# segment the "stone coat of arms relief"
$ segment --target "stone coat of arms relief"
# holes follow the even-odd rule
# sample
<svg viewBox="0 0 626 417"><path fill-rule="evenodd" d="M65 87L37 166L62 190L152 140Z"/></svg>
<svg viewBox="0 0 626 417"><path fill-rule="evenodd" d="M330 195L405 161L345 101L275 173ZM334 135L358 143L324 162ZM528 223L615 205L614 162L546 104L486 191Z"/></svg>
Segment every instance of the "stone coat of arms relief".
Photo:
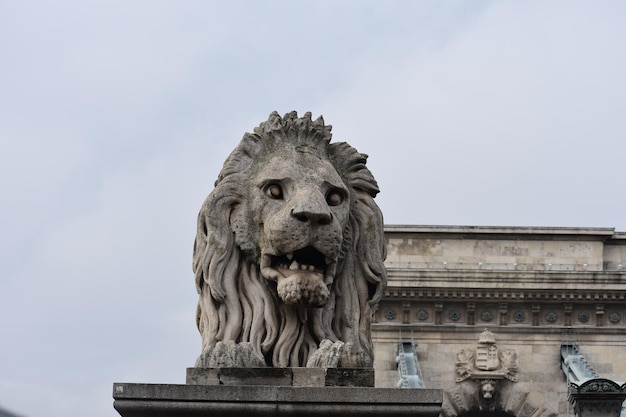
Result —
<svg viewBox="0 0 626 417"><path fill-rule="evenodd" d="M477 346L463 348L456 354L455 374L455 384L444 390L444 400L442 406L441 417L456 417L475 412L504 412L517 417L554 417L558 415L546 406L542 394L530 391L527 383L518 381L518 375L519 371L517 353L514 349L497 346L494 333L486 329L480 334Z"/></svg>
<svg viewBox="0 0 626 417"><path fill-rule="evenodd" d="M517 353L512 349L500 349L495 342L495 335L487 329L481 333L477 346L473 348L462 348L457 355L456 369L457 371L456 383L469 379L506 379L513 382L517 381L518 366L517 361Z"/></svg>

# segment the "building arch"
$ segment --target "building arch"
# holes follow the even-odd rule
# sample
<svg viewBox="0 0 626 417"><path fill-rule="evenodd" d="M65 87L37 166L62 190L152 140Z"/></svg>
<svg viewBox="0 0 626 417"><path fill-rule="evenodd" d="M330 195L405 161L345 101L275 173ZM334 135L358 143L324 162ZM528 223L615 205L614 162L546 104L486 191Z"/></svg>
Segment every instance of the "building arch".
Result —
<svg viewBox="0 0 626 417"><path fill-rule="evenodd" d="M499 380L495 386L490 398L484 398L481 388L481 381L475 380L466 380L444 390L444 397L440 417L554 417L558 416L547 407L543 394L530 390L527 383L516 383L506 380Z"/></svg>

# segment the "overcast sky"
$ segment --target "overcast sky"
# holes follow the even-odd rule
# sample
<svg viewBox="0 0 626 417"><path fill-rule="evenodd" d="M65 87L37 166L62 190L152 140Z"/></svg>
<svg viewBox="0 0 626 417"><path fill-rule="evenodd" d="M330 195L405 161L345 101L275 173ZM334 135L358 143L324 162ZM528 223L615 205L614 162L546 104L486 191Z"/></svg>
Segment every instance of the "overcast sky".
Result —
<svg viewBox="0 0 626 417"><path fill-rule="evenodd" d="M0 1L0 211L0 406L29 417L113 417L112 382L184 383L186 367L192 366L201 348L194 320L196 300L191 258L197 213L230 150L272 112L309 111L333 125L333 141L346 141L370 156L368 163L382 190L377 200L388 224L604 227L626 231L626 3L619 1L247 1Z"/></svg>

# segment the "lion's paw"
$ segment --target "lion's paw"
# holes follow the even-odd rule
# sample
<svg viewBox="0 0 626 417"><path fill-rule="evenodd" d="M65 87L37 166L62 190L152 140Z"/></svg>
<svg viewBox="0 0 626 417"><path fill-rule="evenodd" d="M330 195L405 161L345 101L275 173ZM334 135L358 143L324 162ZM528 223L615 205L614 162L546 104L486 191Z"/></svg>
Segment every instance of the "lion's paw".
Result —
<svg viewBox="0 0 626 417"><path fill-rule="evenodd" d="M234 367L265 367L267 366L263 357L255 353L251 343L247 342L237 343L233 341L218 342L213 348L206 349L196 360L195 367L213 368Z"/></svg>
<svg viewBox="0 0 626 417"><path fill-rule="evenodd" d="M371 360L364 351L355 349L353 343L345 343L341 341L333 342L325 338L320 344L318 349L310 356L306 366L318 368L351 368L372 367Z"/></svg>

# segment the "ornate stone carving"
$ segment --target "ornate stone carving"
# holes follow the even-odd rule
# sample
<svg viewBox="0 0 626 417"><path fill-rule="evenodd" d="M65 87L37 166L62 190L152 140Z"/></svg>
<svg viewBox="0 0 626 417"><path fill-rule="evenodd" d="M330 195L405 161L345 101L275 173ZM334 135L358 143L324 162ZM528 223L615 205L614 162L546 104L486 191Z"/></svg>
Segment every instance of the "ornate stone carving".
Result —
<svg viewBox="0 0 626 417"><path fill-rule="evenodd" d="M600 378L587 381L579 386L575 384L570 384L569 391L570 389L570 393L587 393L596 392L615 393L619 393L626 392L626 384L620 385L615 382L611 380Z"/></svg>
<svg viewBox="0 0 626 417"><path fill-rule="evenodd" d="M622 405L626 397L626 384L619 384L614 381L602 378L595 378L586 381L579 385L572 383L569 384L568 393L568 399L573 404L577 415L582 417L591 416L618 416L622 410Z"/></svg>
<svg viewBox="0 0 626 417"><path fill-rule="evenodd" d="M512 349L498 347L495 342L495 335L486 329L480 334L477 346L472 348L463 348L457 353L456 372L456 385L444 389L444 399L440 417L455 417L467 415L482 415L482 413L497 415L512 415L530 417L556 417L558 414L549 409L540 393L530 391L528 383L518 382L518 368L516 351Z"/></svg>
<svg viewBox="0 0 626 417"><path fill-rule="evenodd" d="M517 374L518 370L517 359L517 353L512 349L500 349L495 342L495 335L487 329L480 334L479 343L474 349L461 349L457 355L457 376L456 381L460 382L469 378L476 379L500 379L505 378L513 382L517 381Z"/></svg>
<svg viewBox="0 0 626 417"><path fill-rule="evenodd" d="M616 324L614 323L618 323L621 321L621 317L620 313L617 312L613 312L608 315L608 317L610 322Z"/></svg>
<svg viewBox="0 0 626 417"><path fill-rule="evenodd" d="M526 317L525 313L522 311L516 311L513 316L515 321L520 323L525 321Z"/></svg>
<svg viewBox="0 0 626 417"><path fill-rule="evenodd" d="M457 310L451 310L448 315L451 321L456 321L460 320L461 316L461 313Z"/></svg>
<svg viewBox="0 0 626 417"><path fill-rule="evenodd" d="M546 321L553 323L557 321L558 317L556 313L552 312L548 312L545 316Z"/></svg>
<svg viewBox="0 0 626 417"><path fill-rule="evenodd" d="M490 322L493 318L493 314L489 311L483 311L481 314L481 318L483 321Z"/></svg>
<svg viewBox="0 0 626 417"><path fill-rule="evenodd" d="M300 119L294 111L282 117L275 112L252 133L247 133L226 161L213 190L200 209L194 250L193 265L199 297L197 324L202 337L202 352L196 363L197 367L223 366L330 367L372 367L373 359L370 325L372 314L386 286L386 274L383 262L386 254L382 215L373 198L379 191L376 181L365 165L367 157L344 142L330 144L331 126L325 125L322 118L313 121L309 112Z"/></svg>
<svg viewBox="0 0 626 417"><path fill-rule="evenodd" d="M496 398L497 394L496 390L496 386L497 382L493 379L485 379L479 381L479 409L482 411L495 411Z"/></svg>

